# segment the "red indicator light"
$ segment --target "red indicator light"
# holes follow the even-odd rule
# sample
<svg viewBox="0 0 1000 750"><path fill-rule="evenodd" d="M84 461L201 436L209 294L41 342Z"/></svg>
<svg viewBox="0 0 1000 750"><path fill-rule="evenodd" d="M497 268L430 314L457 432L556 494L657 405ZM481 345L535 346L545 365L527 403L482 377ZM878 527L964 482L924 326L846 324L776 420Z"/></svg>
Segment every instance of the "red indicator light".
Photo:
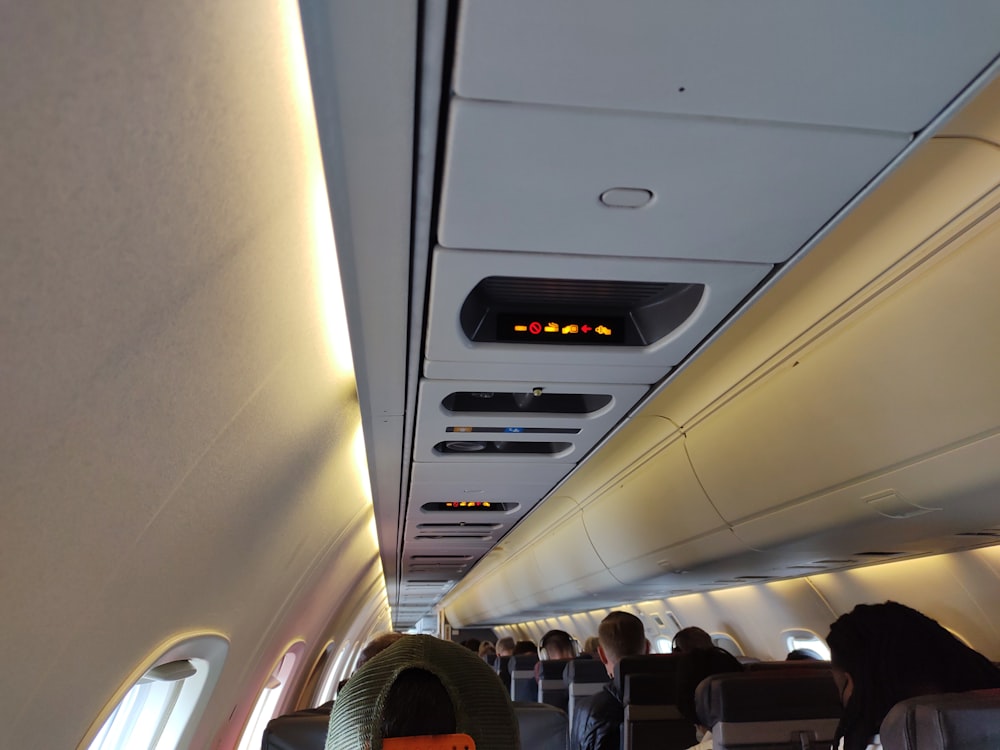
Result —
<svg viewBox="0 0 1000 750"><path fill-rule="evenodd" d="M594 329L588 325L585 324L580 327L580 329L584 334L588 333L592 330Z"/></svg>
<svg viewBox="0 0 1000 750"><path fill-rule="evenodd" d="M536 335L540 334L542 331L542 323L535 321L530 323L528 328L530 333Z"/></svg>

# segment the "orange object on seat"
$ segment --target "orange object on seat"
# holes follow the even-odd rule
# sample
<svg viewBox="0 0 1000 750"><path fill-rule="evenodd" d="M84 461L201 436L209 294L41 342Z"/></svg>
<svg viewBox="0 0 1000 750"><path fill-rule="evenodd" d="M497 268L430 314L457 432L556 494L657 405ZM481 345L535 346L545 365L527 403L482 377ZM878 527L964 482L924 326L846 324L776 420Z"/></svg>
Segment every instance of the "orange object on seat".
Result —
<svg viewBox="0 0 1000 750"><path fill-rule="evenodd" d="M382 742L383 750L476 750L476 745L474 740L469 734L459 734L436 735L384 738Z"/></svg>

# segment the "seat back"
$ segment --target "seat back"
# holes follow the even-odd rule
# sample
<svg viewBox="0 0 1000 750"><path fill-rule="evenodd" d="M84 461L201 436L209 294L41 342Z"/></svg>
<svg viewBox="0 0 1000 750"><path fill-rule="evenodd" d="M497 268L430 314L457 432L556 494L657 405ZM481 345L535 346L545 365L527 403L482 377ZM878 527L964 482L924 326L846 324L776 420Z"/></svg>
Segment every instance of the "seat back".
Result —
<svg viewBox="0 0 1000 750"><path fill-rule="evenodd" d="M693 725L682 716L676 705L676 677L668 672L652 673L634 673L625 675L623 699L624 707L624 720L622 732L622 745L625 750L684 750L697 742Z"/></svg>
<svg viewBox="0 0 1000 750"><path fill-rule="evenodd" d="M676 673L678 654L646 654L645 655L622 657L615 668L613 678L620 695L624 694L624 684L626 676L634 673L657 674L669 674L672 681Z"/></svg>
<svg viewBox="0 0 1000 750"><path fill-rule="evenodd" d="M804 750L808 748L828 748L834 739L841 712L839 695L831 675L824 670L812 669L715 675L702 681L696 692L697 713L706 726L710 726L715 750Z"/></svg>
<svg viewBox="0 0 1000 750"><path fill-rule="evenodd" d="M263 734L261 746L262 750L324 750L330 717L330 708L312 709L276 717L268 723Z"/></svg>
<svg viewBox="0 0 1000 750"><path fill-rule="evenodd" d="M510 691L512 701L537 702L537 685L535 681L534 666L539 660L537 654L519 654L511 657L509 664L511 679Z"/></svg>
<svg viewBox="0 0 1000 750"><path fill-rule="evenodd" d="M791 661L763 661L749 662L744 664L744 671L748 673L765 672L793 672L796 670L806 670L810 669L819 670L830 672L831 666L829 661L811 660L795 660Z"/></svg>
<svg viewBox="0 0 1000 750"><path fill-rule="evenodd" d="M501 681L506 691L510 694L511 682L509 667L510 656L506 655L504 656L498 656L493 666Z"/></svg>
<svg viewBox="0 0 1000 750"><path fill-rule="evenodd" d="M574 660L564 659L557 660L545 660L540 663L537 696L538 702L548 704L568 712L568 689L563 679L563 675L568 665Z"/></svg>
<svg viewBox="0 0 1000 750"><path fill-rule="evenodd" d="M535 702L514 702L514 711L518 721L521 741L520 745L523 750L567 750L569 739L567 713L553 706Z"/></svg>
<svg viewBox="0 0 1000 750"><path fill-rule="evenodd" d="M568 695L568 712L570 732L572 731L576 714L582 698L599 693L607 683L609 679L605 665L597 659L575 659L568 663L563 673L563 679Z"/></svg>
<svg viewBox="0 0 1000 750"><path fill-rule="evenodd" d="M994 750L1000 747L1000 689L922 696L902 701L892 708L882 724L880 733L883 747L887 750Z"/></svg>

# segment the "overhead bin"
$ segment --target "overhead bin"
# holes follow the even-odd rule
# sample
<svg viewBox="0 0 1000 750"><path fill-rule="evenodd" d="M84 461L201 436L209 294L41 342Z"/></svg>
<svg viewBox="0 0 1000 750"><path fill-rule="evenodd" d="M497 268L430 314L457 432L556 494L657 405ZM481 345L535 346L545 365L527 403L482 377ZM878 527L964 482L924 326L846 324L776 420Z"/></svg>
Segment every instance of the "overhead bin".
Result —
<svg viewBox="0 0 1000 750"><path fill-rule="evenodd" d="M1000 364L1000 295L995 294L1000 262L996 249L1000 231L995 196L983 200L975 211L941 230L896 266L828 316L827 320L776 355L765 376L748 381L738 398L732 398L688 427L688 447L696 472L720 513L731 523L740 524L852 483L953 451L1000 429L1000 401L996 398ZM980 453L980 465L961 469L992 478L995 459ZM804 531L812 527L807 513L797 515ZM790 537L797 532L774 519ZM954 476L951 483L961 487L963 476ZM858 512L860 499L851 504Z"/></svg>
<svg viewBox="0 0 1000 750"><path fill-rule="evenodd" d="M908 132L921 128L994 58L1000 7L994 0L963 1L960 12L950 4L886 0L877 4L862 0L810 4L806 14L798 0L727 1L708 4L694 0L666 3L644 0L536 3L532 0L508 0L502 3L468 2L460 9L453 85L458 96L485 100L819 124Z"/></svg>
<svg viewBox="0 0 1000 750"><path fill-rule="evenodd" d="M438 230L439 244L452 248L773 263L785 261L893 159L911 140L911 134L777 123L569 109L455 99L451 103ZM638 208L609 205L601 199L608 190L649 191L650 201ZM513 260L519 270L533 268L531 260Z"/></svg>
<svg viewBox="0 0 1000 750"><path fill-rule="evenodd" d="M594 497L584 503L582 515L587 534L596 551L611 573L622 583L632 583L695 565L719 554L718 539L712 544L701 543L705 537L721 531L724 537L722 546L733 553L746 551L746 547L733 538L724 521L714 509L692 470L685 451L683 435L677 433L674 440L630 467L620 478Z"/></svg>
<svg viewBox="0 0 1000 750"><path fill-rule="evenodd" d="M500 381L439 381L425 380L421 382L414 456L415 461L449 460L470 461L514 460L521 455L516 449L520 445L533 442L570 443L573 449L565 456L575 463L624 417L627 412L647 390L643 385L564 384ZM466 450L442 452L441 443L466 443ZM497 443L504 443L507 450L499 451L491 448ZM557 454L550 456L555 460L563 458Z"/></svg>
<svg viewBox="0 0 1000 750"><path fill-rule="evenodd" d="M769 273L770 265L631 258L586 258L587 277L581 277L582 258L571 256L438 248L434 251L424 372L428 378L499 381L532 379L535 386L547 387L547 383L592 382L649 384L657 381L692 349ZM492 286L486 282L499 279L504 283Z"/></svg>

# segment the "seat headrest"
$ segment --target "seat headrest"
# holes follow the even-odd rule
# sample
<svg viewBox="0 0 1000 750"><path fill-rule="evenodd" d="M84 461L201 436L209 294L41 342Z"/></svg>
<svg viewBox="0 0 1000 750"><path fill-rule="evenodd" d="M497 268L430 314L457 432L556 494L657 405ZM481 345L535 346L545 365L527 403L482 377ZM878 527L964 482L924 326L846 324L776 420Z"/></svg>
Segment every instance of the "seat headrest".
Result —
<svg viewBox="0 0 1000 750"><path fill-rule="evenodd" d="M578 683L603 683L609 680L605 665L598 659L577 659L569 662L566 666L563 675L563 679L567 684Z"/></svg>
<svg viewBox="0 0 1000 750"><path fill-rule="evenodd" d="M624 678L629 674L643 673L648 674L669 674L672 680L676 672L678 655L672 654L646 654L642 655L623 657L616 666L614 672L614 681L620 695L624 690Z"/></svg>
<svg viewBox="0 0 1000 750"><path fill-rule="evenodd" d="M988 750L1000 747L1000 688L978 691L922 696L902 701L891 709L881 726L881 738L884 747L902 750Z"/></svg>
<svg viewBox="0 0 1000 750"><path fill-rule="evenodd" d="M815 670L797 670L793 672L762 672L714 675L702 681L696 690L696 711L704 726L711 727L720 722L742 722L839 717L842 710L839 695L832 677L826 672Z"/></svg>
<svg viewBox="0 0 1000 750"><path fill-rule="evenodd" d="M566 712L548 704L516 701L512 704L519 728L521 748L535 750L564 750L568 745L568 718Z"/></svg>

